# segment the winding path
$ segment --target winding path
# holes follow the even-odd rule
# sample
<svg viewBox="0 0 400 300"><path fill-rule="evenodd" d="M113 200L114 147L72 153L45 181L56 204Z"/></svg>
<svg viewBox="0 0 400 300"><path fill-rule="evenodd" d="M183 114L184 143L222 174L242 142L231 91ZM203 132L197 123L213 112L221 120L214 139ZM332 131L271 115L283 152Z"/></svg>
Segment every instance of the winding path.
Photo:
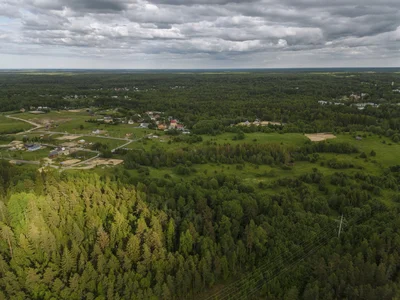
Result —
<svg viewBox="0 0 400 300"><path fill-rule="evenodd" d="M21 132L20 132L15 135L19 135L28 133L32 131L43 127L43 125L36 123L32 121L20 118L14 117L12 117L8 115L4 117L28 123L33 126L35 127L28 130Z"/></svg>

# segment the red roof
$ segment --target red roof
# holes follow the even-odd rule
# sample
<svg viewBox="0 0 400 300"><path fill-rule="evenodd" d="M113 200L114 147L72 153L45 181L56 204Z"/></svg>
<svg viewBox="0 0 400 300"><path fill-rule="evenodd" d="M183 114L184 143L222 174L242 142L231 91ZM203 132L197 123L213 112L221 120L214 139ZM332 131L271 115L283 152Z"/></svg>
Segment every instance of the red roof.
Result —
<svg viewBox="0 0 400 300"><path fill-rule="evenodd" d="M171 120L171 123L177 123L177 121L175 120Z"/></svg>

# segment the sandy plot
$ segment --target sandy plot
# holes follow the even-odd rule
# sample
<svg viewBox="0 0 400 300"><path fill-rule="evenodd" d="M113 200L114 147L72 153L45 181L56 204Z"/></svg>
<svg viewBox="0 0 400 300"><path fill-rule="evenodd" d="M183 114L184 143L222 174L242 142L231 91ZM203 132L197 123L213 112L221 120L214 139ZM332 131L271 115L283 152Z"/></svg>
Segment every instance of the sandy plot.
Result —
<svg viewBox="0 0 400 300"><path fill-rule="evenodd" d="M316 142L323 141L328 139L332 139L336 138L336 136L330 133L318 133L314 134L305 134L305 136L309 138L311 141Z"/></svg>
<svg viewBox="0 0 400 300"><path fill-rule="evenodd" d="M68 112L77 113L83 112L82 111L82 109L71 109L73 110L68 110Z"/></svg>
<svg viewBox="0 0 400 300"><path fill-rule="evenodd" d="M71 160L67 160L60 163L64 166L69 166L77 163L81 161L82 160L76 159L69 159Z"/></svg>
<svg viewBox="0 0 400 300"><path fill-rule="evenodd" d="M78 144L75 142L65 142L61 144L60 145L60 146L65 147L70 147L68 148L76 147Z"/></svg>
<svg viewBox="0 0 400 300"><path fill-rule="evenodd" d="M23 142L21 141L15 140L13 141L12 141L8 144L11 146L23 145Z"/></svg>
<svg viewBox="0 0 400 300"><path fill-rule="evenodd" d="M124 160L114 159L106 159L98 158L89 162L90 165L95 165L93 166L100 165L118 165L124 162L122 161Z"/></svg>
<svg viewBox="0 0 400 300"><path fill-rule="evenodd" d="M56 138L58 140L74 140L79 138L82 136L76 135L66 135Z"/></svg>

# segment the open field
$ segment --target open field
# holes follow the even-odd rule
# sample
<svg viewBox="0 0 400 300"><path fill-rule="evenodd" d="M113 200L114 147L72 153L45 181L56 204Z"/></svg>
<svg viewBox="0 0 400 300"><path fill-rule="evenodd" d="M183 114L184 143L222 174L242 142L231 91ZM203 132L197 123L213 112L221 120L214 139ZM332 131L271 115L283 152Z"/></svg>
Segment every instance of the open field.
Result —
<svg viewBox="0 0 400 300"><path fill-rule="evenodd" d="M400 152L400 145L392 143L386 138L380 138L376 135L368 136L360 141L355 139L352 135L346 134L340 134L333 139L329 139L327 143L339 143L346 142L356 146L361 153L347 154L320 153L318 161L314 163L306 162L302 161L296 162L289 168L285 169L278 167L261 165L259 166L248 163L244 163L239 170L235 164L230 165L224 164L214 164L210 163L206 164L194 165L191 167L197 171L188 175L182 176L175 173L173 169L167 168L149 168L152 177L162 178L167 175L173 178L181 178L185 177L194 178L200 174L205 174L209 175L221 173L238 176L242 179L256 187L261 182L265 184L271 184L276 180L280 178L295 177L312 173L315 168L319 170L324 176L330 176L337 172L344 172L351 175L361 171L373 175L377 175L381 173L383 168L400 163L397 156ZM149 140L145 142L134 143L128 146L129 148L140 149L147 151L154 147L165 149L177 149L187 147L199 146L208 142L225 143L229 143L234 144L246 142L265 143L281 143L293 146L300 146L307 142L308 138L301 134L279 134L275 133L267 134L256 133L252 134L246 134L245 140L237 141L231 140L233 134L227 133L213 137L207 136L203 136L203 142L192 145L184 143L162 143L158 140ZM327 166L331 159L352 166L344 169L337 169ZM359 158L362 151L367 154L367 159ZM141 176L135 169L128 172ZM370 156L371 149L376 152L376 156Z"/></svg>
<svg viewBox="0 0 400 300"><path fill-rule="evenodd" d="M174 137L165 136L161 136L158 139L144 140L130 144L125 148L134 149L140 149L149 150L153 147L164 149L179 149L199 145L206 145L207 143L228 144L235 145L243 143L260 143L262 144L267 143L280 144L290 146L295 146L302 145L309 140L304 135L295 133L280 134L278 133L260 133L250 133L245 135L245 139L241 140L234 140L235 134L233 133L226 133L215 136L202 135L203 142L198 143L191 145L184 142L173 142Z"/></svg>
<svg viewBox="0 0 400 300"><path fill-rule="evenodd" d="M361 139L363 140L356 140L352 135L346 134L339 134L336 140L332 140L332 142L348 142L354 145L362 152L364 152L368 155L373 149L376 153L376 157L369 157L369 160L375 160L383 166L386 167L393 165L400 164L399 154L400 154L400 143L394 143L389 139L385 137L380 137L376 135L369 135ZM360 131L359 136L363 135Z"/></svg>
<svg viewBox="0 0 400 300"><path fill-rule="evenodd" d="M3 149L0 150L0 157L11 158L13 158L19 160L25 160L38 161L43 158L47 158L49 154L50 149L48 148L42 148L42 149L35 151L31 152L27 151L10 151Z"/></svg>
<svg viewBox="0 0 400 300"><path fill-rule="evenodd" d="M5 134L21 132L29 129L33 127L29 124L22 121L15 120L4 117L6 116L0 115L0 134Z"/></svg>
<svg viewBox="0 0 400 300"><path fill-rule="evenodd" d="M93 136L86 136L81 139L84 139L86 142L91 143L99 143L107 145L110 148L108 149L113 149L126 143L128 142L124 140L117 140L106 138L99 137Z"/></svg>

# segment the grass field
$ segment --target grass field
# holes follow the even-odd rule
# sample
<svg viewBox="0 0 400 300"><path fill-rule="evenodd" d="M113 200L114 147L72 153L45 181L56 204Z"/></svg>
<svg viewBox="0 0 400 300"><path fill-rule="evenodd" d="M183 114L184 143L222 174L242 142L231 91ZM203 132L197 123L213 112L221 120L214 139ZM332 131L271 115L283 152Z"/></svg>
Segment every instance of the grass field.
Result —
<svg viewBox="0 0 400 300"><path fill-rule="evenodd" d="M233 140L235 133L225 133L217 136L208 136L206 135L202 136L203 141L192 145L184 142L174 142L172 137L166 136L162 136L158 139L146 140L131 144L126 148L135 149L140 149L149 150L153 147L175 150L198 145L206 145L208 142L220 144L228 144L235 145L243 143L268 143L281 144L291 146L300 146L309 140L303 134L297 134L259 133L254 133L246 134L244 140ZM170 141L171 139L171 143L167 143Z"/></svg>
<svg viewBox="0 0 400 300"><path fill-rule="evenodd" d="M376 153L376 158L368 157L371 160L376 160L379 164L380 162L384 168L391 165L399 164L400 162L399 156L400 152L400 144L394 143L389 139L385 137L378 138L380 136L375 135L364 137L359 141L355 139L352 135L346 134L348 135L338 135L337 139L333 140L332 139L332 143L339 142L348 142L354 145L362 152L364 152L369 156L369 154L373 149ZM363 133L359 132L358 135L362 136Z"/></svg>
<svg viewBox="0 0 400 300"><path fill-rule="evenodd" d="M22 121L15 120L7 118L4 116L0 115L0 134L4 134L20 132L31 128L33 127L29 124Z"/></svg>
<svg viewBox="0 0 400 300"><path fill-rule="evenodd" d="M215 173L221 173L238 176L246 182L255 187L261 182L267 185L271 184L276 180L280 178L297 177L307 173L312 173L314 168L317 168L323 175L328 177L337 172L342 172L351 175L359 171L374 175L379 175L388 166L400 163L398 156L400 152L400 144L391 144L387 138L380 138L375 135L366 137L359 141L349 134L339 134L336 139L327 141L329 143L334 143L347 142L356 146L360 151L360 153L348 154L319 153L319 160L315 163L299 161L301 162L295 162L293 166L287 169L276 166L275 167L262 165L258 166L248 163L243 164L239 170L235 164L230 165L218 164L204 164L191 166L197 171L186 176L177 175L172 168L160 168L162 169L149 168L151 177L161 178L167 175L167 174L173 178L194 178L200 175L212 175ZM247 134L245 140L235 141L232 140L234 134L227 133L215 137L207 136L203 136L203 142L194 145L203 145L208 141L220 144L226 143L235 144L246 142L253 143L280 143L290 146L300 146L309 140L303 134L281 134L275 133L265 134L261 133ZM148 141L131 144L129 148L149 150L153 147L160 147L164 149L175 149L194 146L183 143L162 143L158 140L148 140ZM331 159L350 164L355 167L343 169L335 169L328 166L328 163ZM139 178L142 176L135 170L128 171ZM367 154L367 158L359 158L362 151ZM378 154L374 157L369 155L372 149ZM386 143L382 143L383 139Z"/></svg>
<svg viewBox="0 0 400 300"><path fill-rule="evenodd" d="M97 143L98 142L106 145L111 149L113 149L117 147L126 143L126 141L103 138L92 136L94 137L82 137L82 139L83 139L87 142Z"/></svg>
<svg viewBox="0 0 400 300"><path fill-rule="evenodd" d="M50 150L50 148L44 148L39 150L31 152L25 151L16 151L0 150L0 157L9 158L20 160L22 160L39 161L40 159L48 157Z"/></svg>

